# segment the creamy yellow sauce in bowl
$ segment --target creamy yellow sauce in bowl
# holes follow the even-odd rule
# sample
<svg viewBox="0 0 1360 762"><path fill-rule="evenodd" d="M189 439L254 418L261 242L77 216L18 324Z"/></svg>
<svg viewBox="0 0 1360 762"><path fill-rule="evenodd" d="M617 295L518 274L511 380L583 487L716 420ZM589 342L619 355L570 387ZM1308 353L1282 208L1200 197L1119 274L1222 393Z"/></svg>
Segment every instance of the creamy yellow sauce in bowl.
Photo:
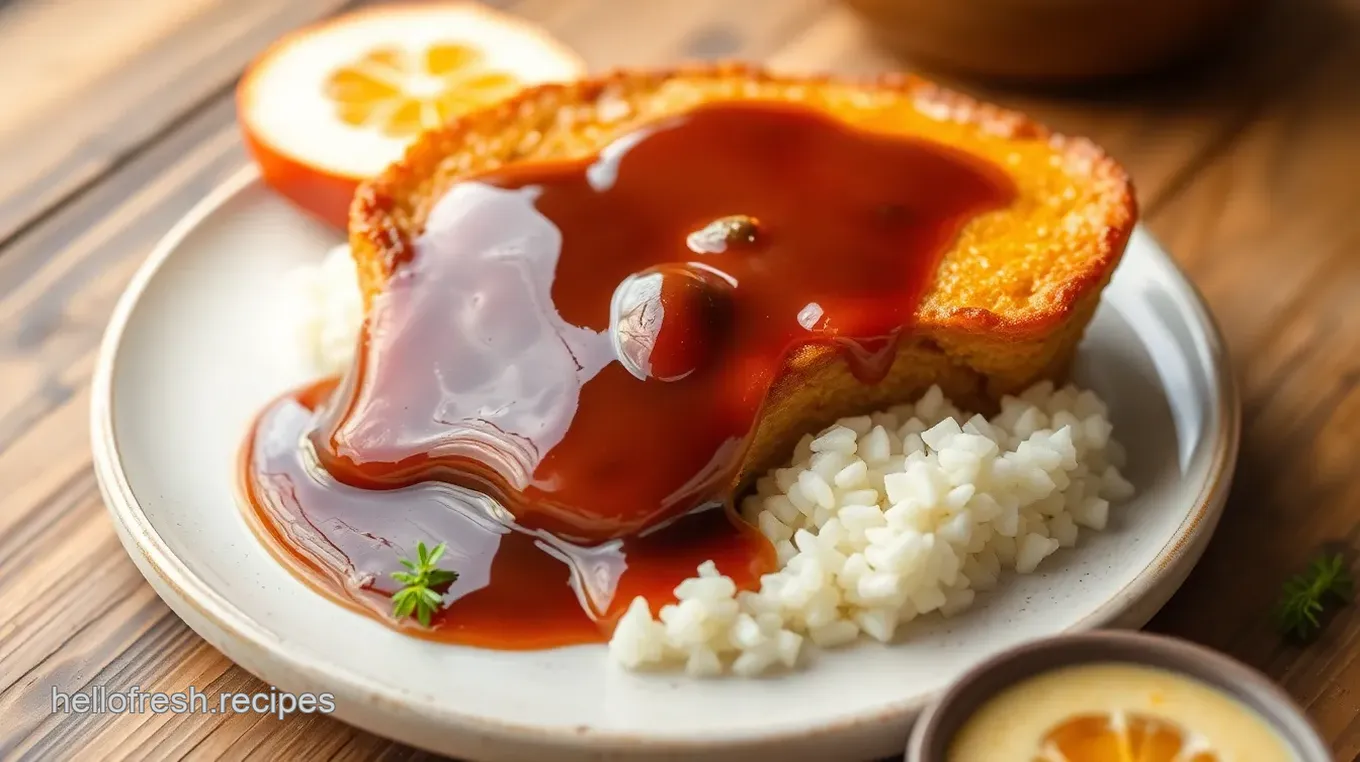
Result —
<svg viewBox="0 0 1360 762"><path fill-rule="evenodd" d="M1227 656L1183 640L1135 632L1099 631L1053 637L1011 648L969 670L923 712L912 731L904 762L1333 762L1332 754L1300 708L1265 676Z"/></svg>
<svg viewBox="0 0 1360 762"><path fill-rule="evenodd" d="M1057 669L1019 682L986 701L961 727L948 747L947 762L996 762L1003 760L1049 762L1295 762L1297 758L1270 725L1249 707L1200 682L1163 669L1128 664L1094 663Z"/></svg>

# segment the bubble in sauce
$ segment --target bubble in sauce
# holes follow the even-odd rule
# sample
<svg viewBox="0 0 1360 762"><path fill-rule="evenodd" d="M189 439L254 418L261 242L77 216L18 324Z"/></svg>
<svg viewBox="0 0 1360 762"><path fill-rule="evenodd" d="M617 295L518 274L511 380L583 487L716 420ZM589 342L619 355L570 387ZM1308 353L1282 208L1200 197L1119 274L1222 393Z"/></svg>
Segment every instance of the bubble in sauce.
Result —
<svg viewBox="0 0 1360 762"><path fill-rule="evenodd" d="M678 381L698 370L715 351L731 321L733 284L719 272L691 264L662 264L636 273L623 280L615 290L611 307L610 330L617 356L630 373L643 380Z"/></svg>
<svg viewBox="0 0 1360 762"><path fill-rule="evenodd" d="M745 215L732 215L717 219L700 229L688 234L686 241L688 248L696 254L718 254L726 252L730 248L753 245L757 242L760 231L759 221L752 217Z"/></svg>

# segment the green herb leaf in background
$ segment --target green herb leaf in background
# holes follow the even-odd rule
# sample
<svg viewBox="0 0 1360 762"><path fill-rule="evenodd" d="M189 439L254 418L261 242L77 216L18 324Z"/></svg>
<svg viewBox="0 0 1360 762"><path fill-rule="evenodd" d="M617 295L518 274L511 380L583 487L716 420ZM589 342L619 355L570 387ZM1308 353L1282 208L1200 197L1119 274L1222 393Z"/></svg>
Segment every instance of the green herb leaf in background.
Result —
<svg viewBox="0 0 1360 762"><path fill-rule="evenodd" d="M1290 579L1284 584L1281 597L1275 608L1275 620L1282 633L1301 639L1312 637L1321 627L1319 617L1330 603L1350 600L1353 593L1353 581L1341 555L1334 554L1316 558L1305 572Z"/></svg>

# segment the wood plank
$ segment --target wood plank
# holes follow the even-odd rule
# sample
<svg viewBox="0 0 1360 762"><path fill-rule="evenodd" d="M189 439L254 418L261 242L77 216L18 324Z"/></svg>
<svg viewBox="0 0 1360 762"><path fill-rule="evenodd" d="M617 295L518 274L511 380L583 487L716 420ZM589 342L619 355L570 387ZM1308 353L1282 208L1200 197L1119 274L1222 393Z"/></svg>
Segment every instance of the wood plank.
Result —
<svg viewBox="0 0 1360 762"><path fill-rule="evenodd" d="M217 103L148 153L0 255L0 312L8 322L0 337L0 374L8 393L0 398L0 452L4 452L15 437L88 381L89 353L99 340L108 311L126 279L169 224L246 160L232 123L232 104L228 98ZM69 379L68 370L81 366L86 370Z"/></svg>
<svg viewBox="0 0 1360 762"><path fill-rule="evenodd" d="M173 678L208 685L191 654L207 652L220 676L230 665L175 618L143 582L111 532L90 468L85 429L93 348L122 285L167 226L246 161L232 124L231 100L224 98L27 235L13 257L0 256L0 297L13 320L0 338L0 370L7 393L0 404L0 432L20 435L0 446L0 483L14 486L0 505L0 608L17 613L0 642L0 712L8 719L0 733L0 755L25 750L40 757L83 746L100 733L132 734L141 723L126 724L114 716L50 715L50 687L69 692L92 682L149 687L166 660L179 664ZM46 606L52 595L82 602L79 606ZM65 574L71 568L87 569L87 575Z"/></svg>
<svg viewBox="0 0 1360 762"><path fill-rule="evenodd" d="M211 693L265 688L197 638L154 597L117 545L92 482L84 421L93 349L113 301L140 258L171 223L242 160L228 100L220 98L196 110L151 147L125 157L84 193L29 228L0 254L0 443L0 610L17 612L0 630L0 757L21 754L61 758L91 748L110 758L180 757L283 758L423 758L427 756L317 716L285 722L255 715L115 716L49 715L50 685L69 692L92 684L173 691L195 686ZM670 1L626 4L524 0L518 8L585 52L593 66L735 56L764 57L786 67L866 73L898 65L868 42L857 22L838 6L763 0L758 13L734 3ZM1200 186L1177 178L1220 152L1219 142L1278 92L1286 78L1329 50L1335 35L1312 20L1288 27L1262 60L1205 84L1150 87L1133 106L1112 100L1088 112L1079 101L1005 95L1003 99L1031 108L1065 129L1093 133L1126 161L1142 183L1145 200L1159 201L1158 223L1174 231L1172 198L1199 198ZM1280 340L1284 356L1316 341L1312 331L1300 328ZM41 605L53 595L82 603L67 609ZM90 576L74 579L55 573L62 568L92 569ZM1260 384L1268 388L1270 374L1289 373L1266 364ZM1213 237L1200 226L1187 239ZM101 613L93 624L81 625L93 610ZM1218 183L1217 193L1228 193L1234 183ZM1345 430L1325 434L1348 442ZM1355 404L1342 405L1352 422ZM1318 372L1347 368L1323 364ZM1278 162L1278 145L1266 158Z"/></svg>
<svg viewBox="0 0 1360 762"><path fill-rule="evenodd" d="M1360 452L1360 258L1360 221L1354 206L1360 187L1360 155L1354 140L1360 133L1360 90L1354 83L1360 68L1360 3L1333 4L1331 22L1343 42L1326 50L1309 77L1259 115L1231 152L1203 170L1151 220L1154 230L1189 269L1224 328L1242 386L1245 417L1243 448L1236 479L1222 523L1201 564L1152 626L1220 648L1264 670L1305 705L1342 760L1360 756L1360 662L1360 611L1343 608L1315 644L1301 647L1283 642L1273 629L1268 612L1282 581L1324 548L1342 551L1354 570L1360 548L1360 482L1355 479L1356 452Z"/></svg>
<svg viewBox="0 0 1360 762"><path fill-rule="evenodd" d="M231 0L119 0L23 0L0 6L0 49L5 51L5 75L0 81L0 167L0 241L4 241L42 212L120 162L128 152L172 124L204 98L229 88L247 61L280 33L343 7L348 0Z"/></svg>

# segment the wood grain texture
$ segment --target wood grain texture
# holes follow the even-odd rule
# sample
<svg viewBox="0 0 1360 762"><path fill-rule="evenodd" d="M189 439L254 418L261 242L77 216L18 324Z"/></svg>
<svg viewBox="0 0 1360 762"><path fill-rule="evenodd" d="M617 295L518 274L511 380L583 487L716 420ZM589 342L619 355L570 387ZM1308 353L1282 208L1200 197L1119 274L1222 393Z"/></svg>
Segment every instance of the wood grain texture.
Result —
<svg viewBox="0 0 1360 762"><path fill-rule="evenodd" d="M4 57L4 74L0 81L0 182L0 242L123 160L129 150L172 124L212 92L225 92L266 40L346 5L348 0L118 0L20 0L0 9L0 48Z"/></svg>
<svg viewBox="0 0 1360 762"><path fill-rule="evenodd" d="M155 241L205 193L245 161L234 126L230 87L242 64L282 30L344 4L339 0L278 3L253 0L133 0L100 20L101 33L66 34L111 5L92 0L16 0L0 7L0 50L31 53L25 72L61 80L48 91L3 77L0 94L11 108L0 117L0 537L0 758L423 759L423 754L319 716L280 720L262 715L53 715L50 690L77 691L92 685L149 690L251 691L266 688L190 632L156 597L121 550L102 506L90 467L86 418L94 349L117 294ZM1153 228L1190 269L1223 322L1245 386L1247 414L1243 467L1220 532L1204 562L1154 626L1220 647L1271 673L1307 705L1343 759L1360 754L1360 618L1348 609L1306 650L1282 646L1263 618L1269 592L1323 542L1356 548L1360 485L1353 474L1360 437L1360 257L1360 148L1360 23L1357 0L1280 1L1267 19L1201 69L1092 93L1022 95L964 88L1031 111L1064 131L1088 134L1104 144L1132 170ZM867 73L902 67L872 44L856 17L827 0L565 0L505 0L495 3L539 21L581 52L593 68L733 57L761 59L780 69Z"/></svg>
<svg viewBox="0 0 1360 762"><path fill-rule="evenodd" d="M1185 265L1211 305L1225 333L1243 390L1245 426L1237 479L1215 539L1189 581L1151 626L1219 648L1267 672L1307 708L1340 759L1360 758L1360 618L1353 606L1342 609L1314 644L1302 648L1282 642L1269 625L1269 608L1281 579L1304 568L1314 553L1326 548L1343 552L1355 570L1360 544L1360 324L1360 143L1360 4L1335 5L1327 25L1336 33L1302 78L1261 112L1226 153L1194 175L1182 192L1151 219L1152 228Z"/></svg>

